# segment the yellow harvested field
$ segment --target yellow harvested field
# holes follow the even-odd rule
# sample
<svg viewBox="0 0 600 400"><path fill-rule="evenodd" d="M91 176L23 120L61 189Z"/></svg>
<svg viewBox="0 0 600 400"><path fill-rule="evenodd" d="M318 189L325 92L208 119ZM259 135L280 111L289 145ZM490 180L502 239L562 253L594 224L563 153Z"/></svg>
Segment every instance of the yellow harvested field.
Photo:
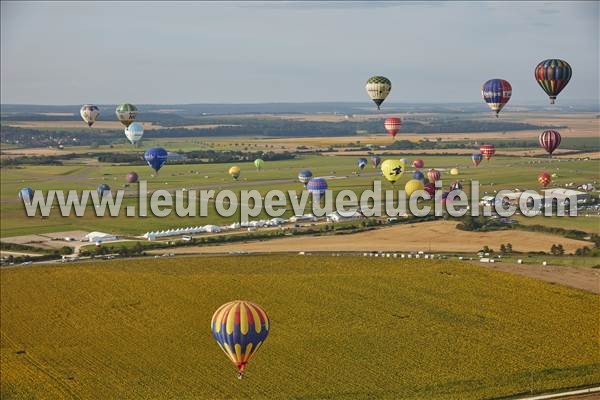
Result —
<svg viewBox="0 0 600 400"><path fill-rule="evenodd" d="M511 230L487 232L470 232L456 229L456 222L446 221L434 221L415 224L400 225L352 234L324 236L302 236L273 240L211 246L203 246L185 247L172 250L175 254L219 253L236 251L267 252L334 251L411 251L446 252L476 252L486 245L497 250L501 244L511 243L515 251L523 252L536 251L549 251L551 244L562 244L567 254L585 246L589 246L589 242L570 239L542 233Z"/></svg>

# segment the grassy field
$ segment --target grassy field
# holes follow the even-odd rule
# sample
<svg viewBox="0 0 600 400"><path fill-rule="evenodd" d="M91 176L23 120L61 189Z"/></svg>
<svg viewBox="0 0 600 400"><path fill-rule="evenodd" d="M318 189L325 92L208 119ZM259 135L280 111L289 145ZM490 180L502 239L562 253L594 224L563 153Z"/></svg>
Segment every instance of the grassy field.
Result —
<svg viewBox="0 0 600 400"><path fill-rule="evenodd" d="M1 168L2 183L0 196L2 225L0 231L1 237L79 229L107 231L122 234L142 235L145 231L195 225L230 223L240 219L238 214L228 218L219 216L212 210L206 218L179 218L174 213L166 218L126 218L124 210L118 218L96 218L91 206L84 217L62 218L55 209L49 219L25 218L23 207L16 195L21 187L27 186L41 190L58 189L94 190L99 183L108 183L114 190L122 188L127 172L134 170L140 174L140 178L148 180L149 190L162 189L172 190L186 188L223 190L228 189L238 192L243 189L255 189L263 194L272 189L295 190L300 194L303 186L296 181L297 172L304 168L310 168L316 176L336 176L340 179L329 179L329 187L336 193L344 189L359 192L370 186L375 179L379 179L377 170L368 165L362 176L352 175L356 170L356 156L306 156L292 160L267 163L263 171L257 172L251 163L239 163L243 174L239 182L232 181L227 174L228 164L166 165L156 177L147 166L121 166L94 162L56 166L25 166L21 168ZM481 195L503 189L524 189L539 188L536 180L539 170L558 171L560 176L554 182L559 186L574 181L582 183L598 179L596 161L558 160L505 157L495 157L476 168L470 165L470 158L466 156L421 156L425 161L425 169L432 167L445 169L458 166L461 175L454 178L442 171L442 178L446 186L458 178L466 183L472 180L481 182ZM569 225L574 228L594 232L600 232L600 227L589 218L569 218ZM126 188L125 206L138 204L135 187ZM560 219L537 218L535 222L551 226L565 226ZM411 177L412 171L406 173L395 187L400 190ZM383 189L395 189L384 181ZM405 155L408 161L417 157ZM291 205L289 209L285 216L291 215Z"/></svg>
<svg viewBox="0 0 600 400"><path fill-rule="evenodd" d="M249 256L243 257L152 259L56 266L36 266L1 271L1 326L2 398L21 399L99 398L146 399L170 398L251 399L276 398L329 399L476 399L542 391L600 382L600 350L597 338L597 295L456 262L420 260L365 259L356 257ZM250 365L246 380L235 380L235 370L210 335L209 320L218 305L236 298L248 299L262 305L271 316L270 336Z"/></svg>

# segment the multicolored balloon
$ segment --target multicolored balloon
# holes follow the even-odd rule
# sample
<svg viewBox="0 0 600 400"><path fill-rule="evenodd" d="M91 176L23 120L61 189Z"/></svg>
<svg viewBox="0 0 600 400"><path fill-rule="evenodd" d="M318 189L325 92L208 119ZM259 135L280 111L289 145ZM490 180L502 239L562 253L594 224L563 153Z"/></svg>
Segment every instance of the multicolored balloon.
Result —
<svg viewBox="0 0 600 400"><path fill-rule="evenodd" d="M324 178L320 177L316 177L309 180L307 184L307 188L308 192L312 195L314 199L318 201L326 192L328 188L327 182Z"/></svg>
<svg viewBox="0 0 600 400"><path fill-rule="evenodd" d="M108 184L102 183L104 184L100 184L97 188L97 192L100 198L104 197L103 196L108 194L111 190Z"/></svg>
<svg viewBox="0 0 600 400"><path fill-rule="evenodd" d="M389 117L391 118L386 118L384 121L384 127L389 135L390 135L395 138L399 131L401 127L402 123L401 119L397 117Z"/></svg>
<svg viewBox="0 0 600 400"><path fill-rule="evenodd" d="M436 181L440 180L441 176L441 172L433 168L432 168L428 170L427 176L428 178L431 183L435 183Z"/></svg>
<svg viewBox="0 0 600 400"><path fill-rule="evenodd" d="M117 106L115 113L116 112L117 117L122 124L127 127L136 119L138 111L137 107L128 103L124 103Z"/></svg>
<svg viewBox="0 0 600 400"><path fill-rule="evenodd" d="M368 162L369 161L365 158L360 158L357 160L357 164L360 170L362 170L367 166Z"/></svg>
<svg viewBox="0 0 600 400"><path fill-rule="evenodd" d="M366 84L366 90L369 96L377 106L378 111L380 108L380 106L389 94L391 90L392 85L390 80L382 76L374 76L369 78Z"/></svg>
<svg viewBox="0 0 600 400"><path fill-rule="evenodd" d="M381 170L385 179L386 179L393 184L401 178L404 173L406 168L404 160L384 160L381 165Z"/></svg>
<svg viewBox="0 0 600 400"><path fill-rule="evenodd" d="M561 140L561 136L559 132L554 130L547 130L540 134L539 138L539 142L540 146L546 150L550 155L560 146Z"/></svg>
<svg viewBox="0 0 600 400"><path fill-rule="evenodd" d="M496 113L496 117L510 99L512 92L512 87L508 81L501 79L492 79L485 82L482 87L482 96L484 100L492 110Z"/></svg>
<svg viewBox="0 0 600 400"><path fill-rule="evenodd" d="M168 157L168 152L164 148L160 147L156 147L150 149L145 152L144 156L145 160L150 167L157 173L161 168L167 161Z"/></svg>
<svg viewBox="0 0 600 400"><path fill-rule="evenodd" d="M483 155L480 153L475 153L471 155L472 162L476 167L480 164L483 159Z"/></svg>
<svg viewBox="0 0 600 400"><path fill-rule="evenodd" d="M423 168L424 166L424 161L421 159L417 159L412 162L412 166L415 168Z"/></svg>
<svg viewBox="0 0 600 400"><path fill-rule="evenodd" d="M80 115L83 120L88 124L88 127L91 127L99 116L100 114L99 108L97 106L89 104L86 104L81 107L80 111Z"/></svg>
<svg viewBox="0 0 600 400"><path fill-rule="evenodd" d="M19 200L20 200L26 204L31 204L31 201L33 198L34 193L32 189L28 187L24 187L26 188L22 188L18 193L18 196Z"/></svg>
<svg viewBox="0 0 600 400"><path fill-rule="evenodd" d="M378 156L373 156L372 158L371 156L371 161L374 168L376 168L380 165L381 161L381 158Z"/></svg>
<svg viewBox="0 0 600 400"><path fill-rule="evenodd" d="M262 159L259 158L254 161L255 168L256 166L257 171L260 171L263 167L265 163Z"/></svg>
<svg viewBox="0 0 600 400"><path fill-rule="evenodd" d="M213 337L221 349L238 369L238 379L242 379L247 365L267 338L270 328L270 321L264 309L258 305L244 300L237 300L225 304L219 307L212 316L211 323L211 329Z"/></svg>
<svg viewBox="0 0 600 400"><path fill-rule="evenodd" d="M405 185L405 190L407 197L410 197L415 191L420 190L424 190L424 185L422 181L417 179L410 179Z"/></svg>
<svg viewBox="0 0 600 400"><path fill-rule="evenodd" d="M231 177L235 180L238 180L241 173L241 169L237 166L233 166L229 168L228 172Z"/></svg>
<svg viewBox="0 0 600 400"><path fill-rule="evenodd" d="M544 171L538 175L538 181L543 187L547 187L551 182L552 181L551 176L548 172Z"/></svg>
<svg viewBox="0 0 600 400"><path fill-rule="evenodd" d="M137 173L132 171L128 173L126 178L128 183L132 184L133 183L137 183L139 179L139 178Z"/></svg>
<svg viewBox="0 0 600 400"><path fill-rule="evenodd" d="M125 135L130 142L135 145L136 144L140 141L143 136L144 132L144 128L143 128L142 124L141 124L137 122L132 122L124 131Z"/></svg>
<svg viewBox="0 0 600 400"><path fill-rule="evenodd" d="M496 152L495 147L494 145L485 144L480 147L480 152L486 160L490 160L495 153Z"/></svg>
<svg viewBox="0 0 600 400"><path fill-rule="evenodd" d="M303 183L306 188L307 184L309 181L313 176L312 172L309 170L303 170L299 172L298 176L298 180L302 183Z"/></svg>
<svg viewBox="0 0 600 400"><path fill-rule="evenodd" d="M539 63L535 68L534 75L536 80L540 86L548 95L550 99L550 103L554 105L557 95L566 87L572 76L572 70L570 65L566 61L558 59L548 59Z"/></svg>

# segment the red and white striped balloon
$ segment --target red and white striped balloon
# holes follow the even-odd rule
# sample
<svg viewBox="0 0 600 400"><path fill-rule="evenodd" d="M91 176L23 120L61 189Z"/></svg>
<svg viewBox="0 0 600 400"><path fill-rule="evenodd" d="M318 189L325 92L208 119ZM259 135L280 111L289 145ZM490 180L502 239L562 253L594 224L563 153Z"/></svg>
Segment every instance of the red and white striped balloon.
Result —
<svg viewBox="0 0 600 400"><path fill-rule="evenodd" d="M485 144L480 147L480 151L486 160L490 160L493 155L494 155L496 151L494 145L491 145Z"/></svg>
<svg viewBox="0 0 600 400"><path fill-rule="evenodd" d="M395 138L401 127L402 123L401 119L396 117L389 117L391 118L386 118L384 122L384 126L389 135L390 135Z"/></svg>
<svg viewBox="0 0 600 400"><path fill-rule="evenodd" d="M441 173L438 171L432 168L431 170L430 168L427 174L428 178L431 183L435 183L437 181L441 178Z"/></svg>
<svg viewBox="0 0 600 400"><path fill-rule="evenodd" d="M551 155L560 145L561 141L561 137L560 133L554 130L546 130L540 134L539 139L539 145L547 151Z"/></svg>

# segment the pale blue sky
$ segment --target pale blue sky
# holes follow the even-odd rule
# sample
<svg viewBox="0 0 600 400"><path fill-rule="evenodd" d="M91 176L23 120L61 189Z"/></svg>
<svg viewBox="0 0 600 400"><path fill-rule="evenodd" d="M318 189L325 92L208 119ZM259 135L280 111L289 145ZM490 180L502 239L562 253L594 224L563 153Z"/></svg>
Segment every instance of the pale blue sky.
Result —
<svg viewBox="0 0 600 400"><path fill-rule="evenodd" d="M513 87L512 103L548 101L532 76L535 65L545 58L563 58L573 66L573 80L559 97L560 102L581 99L597 100L599 95L599 2L439 2L426 4L417 2L393 3L282 3L106 2L3 2L1 6L1 103L45 104L114 103L125 101L142 104L337 101L368 101L363 85L369 76L378 74L388 76L394 84L389 102L480 102L480 85L489 78L509 79Z"/></svg>

